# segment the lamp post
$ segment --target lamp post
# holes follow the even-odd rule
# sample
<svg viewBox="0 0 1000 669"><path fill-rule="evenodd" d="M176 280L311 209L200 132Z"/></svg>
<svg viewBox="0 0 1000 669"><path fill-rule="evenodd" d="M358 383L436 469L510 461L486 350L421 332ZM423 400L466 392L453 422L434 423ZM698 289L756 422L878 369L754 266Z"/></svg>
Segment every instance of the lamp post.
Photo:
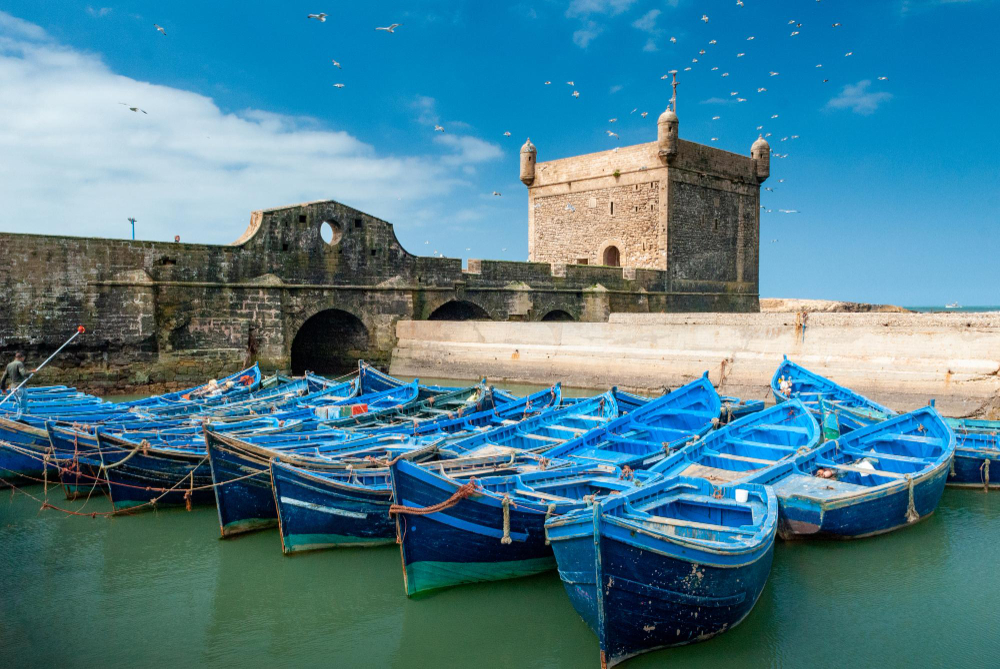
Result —
<svg viewBox="0 0 1000 669"><path fill-rule="evenodd" d="M131 223L132 227L132 239L134 242L135 238L135 227L136 219L132 217L131 217L126 220Z"/></svg>

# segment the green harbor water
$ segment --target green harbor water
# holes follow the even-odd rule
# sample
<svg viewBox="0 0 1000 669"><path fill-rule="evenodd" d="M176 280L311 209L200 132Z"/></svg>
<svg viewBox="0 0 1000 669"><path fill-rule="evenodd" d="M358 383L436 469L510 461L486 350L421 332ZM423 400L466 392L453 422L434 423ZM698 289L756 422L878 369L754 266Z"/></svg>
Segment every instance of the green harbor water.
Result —
<svg viewBox="0 0 1000 669"><path fill-rule="evenodd" d="M555 572L525 579L460 587L411 600L404 595L398 548L350 549L283 556L276 529L220 541L217 515L212 507L168 510L112 518L68 516L20 493L0 490L0 667L236 667L259 666L334 667L599 667L597 640L573 609ZM705 643L643 655L623 665L630 668L818 667L995 666L1000 633L1000 581L992 571L1000 562L1000 493L948 489L932 518L885 536L853 542L777 542L770 581L755 609L739 627ZM57 488L48 489L49 501L68 510L105 511L111 507L105 498L68 503ZM40 499L45 495L41 485L24 489Z"/></svg>

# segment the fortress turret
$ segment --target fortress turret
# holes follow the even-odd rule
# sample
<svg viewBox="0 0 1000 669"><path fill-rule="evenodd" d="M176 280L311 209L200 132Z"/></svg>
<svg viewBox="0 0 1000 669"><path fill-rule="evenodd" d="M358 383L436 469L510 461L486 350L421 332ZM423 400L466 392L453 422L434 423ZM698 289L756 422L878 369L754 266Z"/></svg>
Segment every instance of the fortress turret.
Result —
<svg viewBox="0 0 1000 669"><path fill-rule="evenodd" d="M678 149L678 118L676 114L673 110L668 108L660 116L657 123L658 137L658 152L660 157L669 160L676 156Z"/></svg>
<svg viewBox="0 0 1000 669"><path fill-rule="evenodd" d="M530 186L533 182L535 177L535 167L537 152L529 137L521 148L520 153L520 179L526 186Z"/></svg>
<svg viewBox="0 0 1000 669"><path fill-rule="evenodd" d="M770 147L767 141L761 135L753 144L751 150L751 157L754 162L755 171L758 182L763 183L769 176L770 154Z"/></svg>
<svg viewBox="0 0 1000 669"><path fill-rule="evenodd" d="M678 153L678 118L676 113L677 99L677 70L671 70L673 94L669 106L660 116L657 123L658 135L658 153L661 159L671 161Z"/></svg>

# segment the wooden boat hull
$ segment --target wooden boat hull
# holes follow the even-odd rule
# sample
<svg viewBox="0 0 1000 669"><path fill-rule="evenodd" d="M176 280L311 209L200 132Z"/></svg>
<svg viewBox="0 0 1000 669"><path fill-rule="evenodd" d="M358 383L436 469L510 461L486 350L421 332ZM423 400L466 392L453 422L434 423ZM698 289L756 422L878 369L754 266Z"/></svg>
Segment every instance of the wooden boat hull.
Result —
<svg viewBox="0 0 1000 669"><path fill-rule="evenodd" d="M632 538L623 528L604 526L600 539L600 582L608 585L600 591L604 616L601 636L603 662L610 667L643 652L706 640L739 624L752 610L767 582L773 558L773 539L761 550L733 563L712 565L713 555L685 555L680 551L667 553L641 535Z"/></svg>
<svg viewBox="0 0 1000 669"><path fill-rule="evenodd" d="M206 455L195 453L173 453L153 448L145 448L100 434L101 455L109 465L100 471L106 481L114 510L121 512L142 508L147 509L155 507L184 506L191 504L212 504L215 498L212 486L211 468Z"/></svg>
<svg viewBox="0 0 1000 669"><path fill-rule="evenodd" d="M44 450L30 445L22 445L7 443L0 440L0 488L8 484L22 484L36 482L45 478L45 471ZM53 484L58 481L57 469L50 465L50 470Z"/></svg>
<svg viewBox="0 0 1000 669"><path fill-rule="evenodd" d="M559 517L546 526L557 559L560 577L575 609L600 639L602 667L609 667L647 651L703 641L736 626L750 613L766 584L773 559L777 506L772 492L759 493L768 497L768 513L761 533L745 545L725 547L721 544L699 545L699 530L685 531L680 526L666 535L604 512L611 499L588 510ZM699 483L708 491L711 484Z"/></svg>
<svg viewBox="0 0 1000 669"><path fill-rule="evenodd" d="M353 485L346 485L316 476L312 476L300 469L272 461L271 471L274 498L277 511L283 551L286 554L313 550L353 546L371 546L391 544L395 542L395 523L388 513L391 500L391 489L371 489Z"/></svg>
<svg viewBox="0 0 1000 669"><path fill-rule="evenodd" d="M472 494L446 510L426 515L399 514L396 518L396 531L400 539L406 594L411 596L428 591L462 584L515 578L543 572L555 568L555 560L550 546L546 544L544 531L545 511L520 504L509 508L509 543L503 543L504 514L501 501L487 495ZM412 507L428 507L447 501L456 491L459 484L436 476L416 465L401 460L391 467L393 494L397 504Z"/></svg>
<svg viewBox="0 0 1000 669"><path fill-rule="evenodd" d="M936 509L947 481L949 469L946 463L929 473L913 480L913 502L917 517L908 521L910 487L904 482L888 491L875 489L866 494L825 503L817 500L783 495L780 488L776 488L779 498L780 518L778 532L783 540L810 537L822 537L840 539L856 539L886 533L914 523L932 514Z"/></svg>
<svg viewBox="0 0 1000 669"><path fill-rule="evenodd" d="M953 466L947 481L947 486L991 489L1000 487L1000 439L993 432L985 433L970 432L957 434L957 445Z"/></svg>
<svg viewBox="0 0 1000 669"><path fill-rule="evenodd" d="M211 474L220 523L220 529L222 538L276 526L278 519L272 487L270 468L270 456L262 449L253 449L206 431Z"/></svg>

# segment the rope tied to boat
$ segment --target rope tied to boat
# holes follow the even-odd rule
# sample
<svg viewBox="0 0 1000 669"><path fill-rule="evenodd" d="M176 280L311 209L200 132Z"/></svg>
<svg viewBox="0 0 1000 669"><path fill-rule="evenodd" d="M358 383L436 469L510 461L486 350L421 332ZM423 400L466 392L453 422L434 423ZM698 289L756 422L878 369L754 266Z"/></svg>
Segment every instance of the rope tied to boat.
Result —
<svg viewBox="0 0 1000 669"><path fill-rule="evenodd" d="M389 514L428 515L449 509L455 506L464 499L470 496L477 490L478 486L474 478L462 485L447 499L437 504L426 507L413 507L397 504L392 504L389 508Z"/></svg>
<svg viewBox="0 0 1000 669"><path fill-rule="evenodd" d="M913 523L920 519L920 517L915 507L914 494L914 480L910 475L906 475L905 477L908 487L908 504L906 514L906 519L907 523Z"/></svg>
<svg viewBox="0 0 1000 669"><path fill-rule="evenodd" d="M102 457L102 462L99 469L102 470L107 470L116 468L124 464L142 449L144 455L148 454L149 442L144 439L139 447L133 448L127 456L115 463L111 464L105 464Z"/></svg>
<svg viewBox="0 0 1000 669"><path fill-rule="evenodd" d="M986 458L980 468L984 489L987 492L989 488L989 480L990 459Z"/></svg>
<svg viewBox="0 0 1000 669"><path fill-rule="evenodd" d="M950 467L949 476L952 477L956 476L955 465L955 460L953 456L950 462Z"/></svg>
<svg viewBox="0 0 1000 669"><path fill-rule="evenodd" d="M546 523L554 514L555 507L556 507L555 503L550 503L547 507L545 518ZM545 545L550 545L550 541L549 536L547 530L545 533Z"/></svg>
<svg viewBox="0 0 1000 669"><path fill-rule="evenodd" d="M502 500L503 516L503 535L501 539L501 544L511 544L512 540L510 534L510 507L511 503L509 495L505 493Z"/></svg>

